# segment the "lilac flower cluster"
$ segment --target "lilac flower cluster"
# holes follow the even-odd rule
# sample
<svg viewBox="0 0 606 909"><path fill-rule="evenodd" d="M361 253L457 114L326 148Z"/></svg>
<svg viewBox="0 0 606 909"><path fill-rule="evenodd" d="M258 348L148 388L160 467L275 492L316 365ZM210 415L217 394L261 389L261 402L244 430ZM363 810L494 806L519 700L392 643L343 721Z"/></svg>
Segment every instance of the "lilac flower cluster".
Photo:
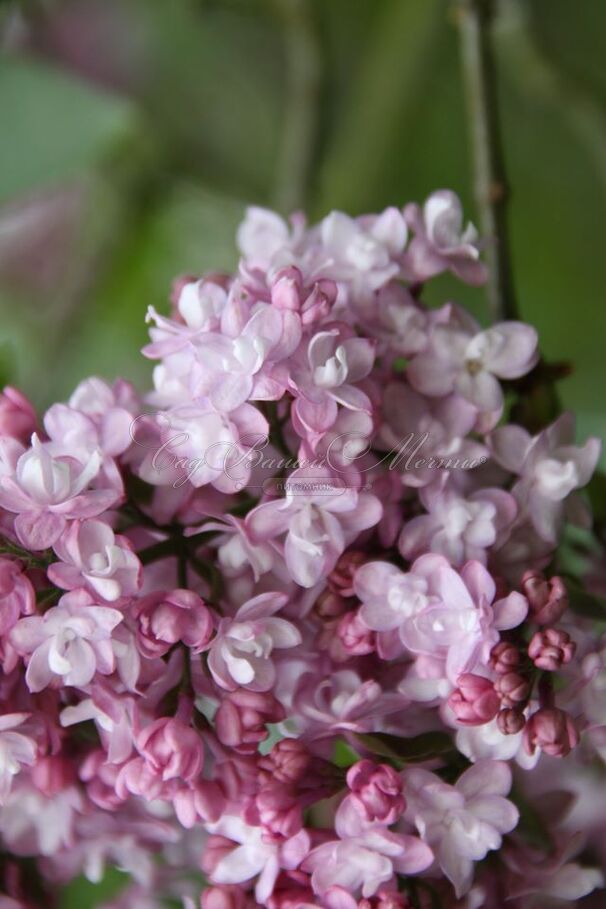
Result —
<svg viewBox="0 0 606 909"><path fill-rule="evenodd" d="M65 404L54 404L39 421L27 399L10 387L0 397L0 834L4 848L2 909L48 905L58 887L80 873L97 882L108 865L127 871L132 880L110 906L156 909L169 897L203 909L384 909L501 907L506 893L512 909L569 905L603 885L603 814L572 806L583 777L586 792L603 784L606 755L606 648L589 620L571 612L567 581L557 573L557 548L568 523L590 526L588 507L579 493L597 466L599 442L575 445L573 417L565 413L537 434L506 419L540 367L535 329L510 320L485 329L454 302L430 309L420 301L426 281L446 271L473 285L485 280L477 237L453 192L438 191L425 202L354 219L335 211L315 226L252 207L237 232L241 258L237 274L181 279L174 285L170 317L149 309L154 390L143 399L124 381L85 380Z"/></svg>

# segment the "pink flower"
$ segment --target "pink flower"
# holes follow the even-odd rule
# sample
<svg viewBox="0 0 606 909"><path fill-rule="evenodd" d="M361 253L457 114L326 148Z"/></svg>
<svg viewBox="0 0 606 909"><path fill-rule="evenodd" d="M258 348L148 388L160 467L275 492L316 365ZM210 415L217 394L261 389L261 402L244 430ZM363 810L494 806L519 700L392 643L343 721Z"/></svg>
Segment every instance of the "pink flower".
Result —
<svg viewBox="0 0 606 909"><path fill-rule="evenodd" d="M420 490L419 498L429 513L412 519L404 525L398 543L401 553L409 560L429 551L446 556L454 565L461 565L471 558L486 563L487 550L498 545L499 541L504 539L517 513L516 500L508 493L498 488L482 488L465 498L443 482L437 481Z"/></svg>
<svg viewBox="0 0 606 909"><path fill-rule="evenodd" d="M470 222L463 230L463 218L461 202L456 194L449 190L437 190L428 197L422 210L414 203L408 204L403 212L407 223L414 233L405 257L405 269L415 281L423 281L446 270L450 270L462 280L474 285L483 283L486 279L486 268L479 258L480 251L477 231Z"/></svg>
<svg viewBox="0 0 606 909"><path fill-rule="evenodd" d="M48 577L54 584L70 591L79 586L86 586L103 599L112 602L135 593L140 585L141 565L128 540L121 536L115 536L113 530L101 520L73 521L53 546L60 561L49 566Z"/></svg>
<svg viewBox="0 0 606 909"><path fill-rule="evenodd" d="M285 556L288 569L295 582L304 587L311 587L334 568L340 555L361 531L373 526L381 519L382 507L378 499L372 495L341 484L333 479L328 471L300 469L293 472L288 479L288 489L284 498L265 502L251 511L245 521L253 541L265 541L286 533Z"/></svg>
<svg viewBox="0 0 606 909"><path fill-rule="evenodd" d="M176 719L170 718L158 718L137 735L135 742L137 749L152 772L160 777L164 782L174 779L192 781L200 774L204 754L201 736L191 727Z"/></svg>
<svg viewBox="0 0 606 909"><path fill-rule="evenodd" d="M455 716L458 723L462 725L480 725L488 722L496 716L500 705L499 697L492 682L486 678L470 673L464 673L459 677L455 691L449 696L448 703Z"/></svg>
<svg viewBox="0 0 606 909"><path fill-rule="evenodd" d="M7 558L0 557L0 635L6 634L15 624L21 615L30 615L35 611L36 605L35 591L29 579L23 570L20 564Z"/></svg>
<svg viewBox="0 0 606 909"><path fill-rule="evenodd" d="M503 834L511 832L518 823L519 814L517 808L505 798L511 787L511 771L506 763L482 759L464 772L453 787L428 771L416 767L404 772L404 792L408 803L406 817L415 824L422 838L433 848L437 862L454 887L459 898L471 887L474 861L481 861L488 852L500 848Z"/></svg>
<svg viewBox="0 0 606 909"><path fill-rule="evenodd" d="M206 646L212 634L213 622L208 609L202 599L191 590L177 589L172 591L157 591L137 600L133 609L133 614L137 622L137 645L143 655L149 658L165 655L174 644L181 641L194 653L200 653Z"/></svg>
<svg viewBox="0 0 606 909"><path fill-rule="evenodd" d="M309 837L303 829L289 840L279 844L267 841L263 828L246 824L242 819L234 815L225 814L217 823L207 824L207 829L214 837L221 838L222 846L215 859L209 856L210 861L205 859L205 867L212 882L216 884L237 884L257 878L255 889L255 895L258 902L264 903L271 894L281 868L289 869L296 868L309 852Z"/></svg>
<svg viewBox="0 0 606 909"><path fill-rule="evenodd" d="M18 460L14 476L0 478L0 505L9 511L16 512L15 529L21 543L27 548L35 550L45 549L56 541L63 531L68 519L92 517L99 514L117 501L119 494L113 489L90 489L89 486L99 472L101 461L98 453L93 453L85 464L66 456L54 457L47 446L34 435L31 447Z"/></svg>
<svg viewBox="0 0 606 909"><path fill-rule="evenodd" d="M29 718L30 714L26 713L9 713L0 716L0 806L5 803L12 787L13 778L20 773L23 766L33 766L38 754L38 748L34 740L24 732L15 731Z"/></svg>
<svg viewBox="0 0 606 909"><path fill-rule="evenodd" d="M417 391L430 396L442 396L455 391L483 412L500 412L503 404L503 395L498 379L515 379L529 372L537 361L537 334L533 328L520 322L503 322L483 331L468 316L462 317L459 311L449 324L437 324L432 331L427 350L414 357L406 373L411 384Z"/></svg>
<svg viewBox="0 0 606 909"><path fill-rule="evenodd" d="M321 896L326 894L332 887L341 887L353 894L360 894L366 898L373 896L382 885L392 880L394 874L415 874L424 870L431 864L433 857L432 850L418 838L406 834L394 833L379 824L363 824L356 810L352 810L347 798L336 811L335 830L339 839L325 843L313 849L302 865L303 870L312 871L312 885L315 893Z"/></svg>
<svg viewBox="0 0 606 909"><path fill-rule="evenodd" d="M511 490L519 503L521 517L527 517L541 538L554 545L565 514L565 506L578 523L587 525L587 516L580 501L570 494L586 485L594 471L598 461L601 447L599 439L591 437L582 447L574 445L575 420L572 414L564 413L549 427L533 438L523 427L512 425L503 426L493 431L489 440L493 455L499 464L519 477Z"/></svg>
<svg viewBox="0 0 606 909"><path fill-rule="evenodd" d="M113 672L115 663L112 645L112 631L122 620L122 614L113 608L95 605L92 596L82 589L62 596L58 606L51 608L42 616L23 617L10 632L10 640L19 654L29 657L25 679L29 689L33 693L41 691L54 681L62 680L65 685L83 687L91 681L95 673L108 674Z"/></svg>
<svg viewBox="0 0 606 909"><path fill-rule="evenodd" d="M276 672L272 657L273 650L294 647L301 643L301 636L299 631L291 622L273 615L287 603L287 595L276 593L265 593L251 599L240 607L233 619L225 618L221 620L209 652L208 662L209 668L217 684L228 690L234 691L239 686L249 688L253 691L268 691L274 683Z"/></svg>
<svg viewBox="0 0 606 909"><path fill-rule="evenodd" d="M291 374L291 384L297 396L292 413L295 429L304 438L309 432L321 434L333 425L337 417L337 404L350 409L371 413L371 405L367 395L355 385L370 373L374 360L374 344L369 340L356 337L348 326L341 323L333 323L324 330L316 333L308 343L306 357L300 364L293 367Z"/></svg>
<svg viewBox="0 0 606 909"><path fill-rule="evenodd" d="M96 428L99 450L109 457L116 457L124 453L132 443L132 429L133 417L138 413L140 405L138 397L132 385L124 380L117 380L112 386L99 377L92 377L80 383L69 398L69 406L90 419Z"/></svg>
<svg viewBox="0 0 606 909"><path fill-rule="evenodd" d="M0 437L10 437L26 444L36 428L37 420L35 410L27 398L17 389L7 385L0 394Z"/></svg>
<svg viewBox="0 0 606 909"><path fill-rule="evenodd" d="M533 754L536 748L540 748L544 753L557 757L563 757L576 747L579 741L579 735L573 720L567 712L558 708L542 708L534 713L526 723L524 731L524 744L529 754Z"/></svg>

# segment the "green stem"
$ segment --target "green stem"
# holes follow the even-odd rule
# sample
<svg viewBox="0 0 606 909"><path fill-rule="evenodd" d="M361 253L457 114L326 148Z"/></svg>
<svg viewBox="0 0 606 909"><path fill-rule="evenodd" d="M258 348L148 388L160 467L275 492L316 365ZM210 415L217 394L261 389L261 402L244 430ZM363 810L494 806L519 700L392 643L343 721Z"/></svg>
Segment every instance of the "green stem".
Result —
<svg viewBox="0 0 606 909"><path fill-rule="evenodd" d="M487 291L490 314L493 321L518 318L513 282L508 238L506 205L509 193L505 170L499 122L496 71L491 36L491 28L494 12L494 0L454 0L460 37L461 55L472 150L474 177L474 189L482 233L490 241L486 256L489 273Z"/></svg>

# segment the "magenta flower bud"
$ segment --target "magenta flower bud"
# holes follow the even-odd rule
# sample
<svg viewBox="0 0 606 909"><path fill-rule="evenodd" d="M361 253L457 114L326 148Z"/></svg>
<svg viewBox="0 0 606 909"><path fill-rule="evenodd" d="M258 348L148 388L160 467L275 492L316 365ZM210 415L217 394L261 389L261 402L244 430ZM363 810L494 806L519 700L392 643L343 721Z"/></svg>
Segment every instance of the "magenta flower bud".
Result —
<svg viewBox="0 0 606 909"><path fill-rule="evenodd" d="M339 559L335 567L330 573L328 577L328 586L331 591L341 596L346 598L354 596L353 581L356 571L368 558L363 552L357 551L346 551Z"/></svg>
<svg viewBox="0 0 606 909"><path fill-rule="evenodd" d="M490 721L496 716L500 706L500 700L491 681L483 677L470 673L463 673L458 680L458 686L448 698L448 704L453 711L458 722L462 725L481 725Z"/></svg>
<svg viewBox="0 0 606 909"><path fill-rule="evenodd" d="M33 406L21 392L10 386L6 386L0 394L0 438L12 438L27 444L31 436L36 430L37 419Z"/></svg>
<svg viewBox="0 0 606 909"><path fill-rule="evenodd" d="M245 892L240 886L234 885L216 885L204 889L200 897L200 903L201 909L244 909L247 901L247 897Z"/></svg>
<svg viewBox="0 0 606 909"><path fill-rule="evenodd" d="M301 308L301 297L303 280L300 270L294 266L288 266L278 271L272 282L271 289L271 299L272 305L278 309L285 311L298 312Z"/></svg>
<svg viewBox="0 0 606 909"><path fill-rule="evenodd" d="M301 802L296 796L288 785L273 782L260 791L244 812L244 820L252 825L263 827L264 833L274 841L278 842L291 838L301 830L303 821Z"/></svg>
<svg viewBox="0 0 606 909"><path fill-rule="evenodd" d="M136 738L135 744L150 770L164 781L173 779L194 780L201 771L204 753L202 740L199 734L191 727L174 718L159 718L141 731Z"/></svg>
<svg viewBox="0 0 606 909"><path fill-rule="evenodd" d="M537 747L551 756L560 757L566 756L579 743L579 735L573 720L567 712L558 708L541 708L528 719L524 731L524 741L525 747L529 754L533 754Z"/></svg>
<svg viewBox="0 0 606 909"><path fill-rule="evenodd" d="M504 674L509 672L517 667L521 659L521 655L518 649L514 644L505 641L501 641L493 647L490 656L490 660L489 664L494 671L500 674Z"/></svg>
<svg viewBox="0 0 606 909"><path fill-rule="evenodd" d="M505 708L500 710L497 716L497 724L499 729L503 735L510 735L519 733L525 727L525 720L524 716L520 711L513 708Z"/></svg>
<svg viewBox="0 0 606 909"><path fill-rule="evenodd" d="M336 631L339 639L346 653L352 656L357 656L372 653L375 649L375 643L376 637L375 632L369 630L360 618L359 611L346 613L338 623Z"/></svg>
<svg viewBox="0 0 606 909"><path fill-rule="evenodd" d="M255 753L260 742L266 739L268 735L267 724L279 722L285 718L285 713L281 704L268 692L254 692L248 689L240 688L225 695L218 709L214 719L217 737L224 745L235 748L240 753Z"/></svg>
<svg viewBox="0 0 606 909"><path fill-rule="evenodd" d="M528 654L538 668L548 671L556 671L571 661L576 650L576 644L571 639L569 633L556 628L545 628L534 634L528 648Z"/></svg>
<svg viewBox="0 0 606 909"><path fill-rule="evenodd" d="M526 701L529 694L529 683L523 676L516 672L508 672L497 678L494 684L494 688L501 700L504 707L514 707Z"/></svg>
<svg viewBox="0 0 606 909"><path fill-rule="evenodd" d="M356 806L370 822L377 822L388 826L394 823L407 806L402 793L402 781L398 773L390 766L382 764L378 765L369 760L362 760L352 766L348 771L346 780Z"/></svg>
<svg viewBox="0 0 606 909"><path fill-rule="evenodd" d="M209 641L212 634L213 624L210 612L200 597L191 591L182 589L178 589L168 592L157 592L141 598L135 606L134 615L137 621L137 638L138 648L144 656L151 658L162 656L177 642L182 642L195 653L201 652Z"/></svg>
<svg viewBox="0 0 606 909"><path fill-rule="evenodd" d="M559 576L555 576L547 581L541 572L530 570L524 574L522 581L522 588L529 602L532 620L539 625L551 624L559 620L568 607L568 595L564 582Z"/></svg>
<svg viewBox="0 0 606 909"><path fill-rule="evenodd" d="M34 785L50 799L74 783L76 778L73 764L66 759L57 755L44 757L38 760L31 770L31 778Z"/></svg>
<svg viewBox="0 0 606 909"><path fill-rule="evenodd" d="M286 738L276 743L273 747L269 756L275 778L282 782L296 783L305 775L310 763L310 756L303 743L296 739L290 739Z"/></svg>

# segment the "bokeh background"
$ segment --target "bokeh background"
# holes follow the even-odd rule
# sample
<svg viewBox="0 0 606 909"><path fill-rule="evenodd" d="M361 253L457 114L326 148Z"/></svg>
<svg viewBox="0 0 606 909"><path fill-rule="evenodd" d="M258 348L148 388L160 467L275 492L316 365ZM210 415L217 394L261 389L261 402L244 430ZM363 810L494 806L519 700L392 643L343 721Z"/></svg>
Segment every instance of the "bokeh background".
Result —
<svg viewBox="0 0 606 909"><path fill-rule="evenodd" d="M0 0L0 378L22 387L40 407L65 398L80 378L91 374L128 376L143 390L149 382L150 365L137 353L146 336L144 317L148 303L164 309L173 276L233 268L237 260L233 233L247 203L269 205L285 213L301 207L314 219L335 207L356 214L423 198L436 187L455 187L474 219L465 113L456 28L448 0ZM564 404L578 411L580 434L606 435L606 241L606 3L602 0L501 0L495 30L503 136L512 195L510 214L514 274L522 317L538 327L547 359L573 361L575 371L559 388ZM117 872L98 886L78 882L64 893L63 906L86 909L122 886ZM456 287L457 299L486 321L483 291ZM432 292L437 303L456 292L446 277Z"/></svg>

